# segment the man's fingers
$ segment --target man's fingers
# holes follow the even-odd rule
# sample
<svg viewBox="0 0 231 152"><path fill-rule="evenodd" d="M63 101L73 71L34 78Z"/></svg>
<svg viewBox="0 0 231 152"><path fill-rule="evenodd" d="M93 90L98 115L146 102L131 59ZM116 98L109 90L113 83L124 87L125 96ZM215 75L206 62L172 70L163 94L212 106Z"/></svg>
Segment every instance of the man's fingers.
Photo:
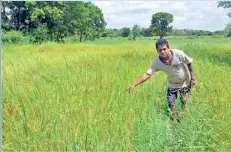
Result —
<svg viewBox="0 0 231 152"><path fill-rule="evenodd" d="M130 94L133 88L131 87L127 88L126 91L128 91L129 95Z"/></svg>
<svg viewBox="0 0 231 152"><path fill-rule="evenodd" d="M196 82L195 80L191 80L190 84L191 82L191 86L193 86L197 83Z"/></svg>
<svg viewBox="0 0 231 152"><path fill-rule="evenodd" d="M128 91L130 94L131 92L134 88L134 86L131 86L125 90Z"/></svg>
<svg viewBox="0 0 231 152"><path fill-rule="evenodd" d="M131 87L127 88L126 91L128 91L130 94L131 88Z"/></svg>

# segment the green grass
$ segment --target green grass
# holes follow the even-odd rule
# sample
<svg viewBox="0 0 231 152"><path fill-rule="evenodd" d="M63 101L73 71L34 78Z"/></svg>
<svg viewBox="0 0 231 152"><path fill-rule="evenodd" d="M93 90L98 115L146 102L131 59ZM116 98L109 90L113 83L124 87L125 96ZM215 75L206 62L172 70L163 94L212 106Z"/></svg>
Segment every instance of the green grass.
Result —
<svg viewBox="0 0 231 152"><path fill-rule="evenodd" d="M143 74L157 55L154 46L153 38L139 38L136 42L125 39L101 39L97 41L83 44L59 44L51 43L40 45L3 45L2 53L3 109L3 150L60 151L231 151L231 133L231 93L231 70L230 66L231 56L231 39L222 38L200 37L195 39L184 37L168 37L169 41L172 47L185 50L186 53L193 57L197 85L193 88L188 105L188 113L181 122L175 125L169 122L168 111L166 100L166 75L161 72L157 73L149 80L136 88L134 92L129 94L124 90ZM177 108L180 113L180 103L178 99Z"/></svg>

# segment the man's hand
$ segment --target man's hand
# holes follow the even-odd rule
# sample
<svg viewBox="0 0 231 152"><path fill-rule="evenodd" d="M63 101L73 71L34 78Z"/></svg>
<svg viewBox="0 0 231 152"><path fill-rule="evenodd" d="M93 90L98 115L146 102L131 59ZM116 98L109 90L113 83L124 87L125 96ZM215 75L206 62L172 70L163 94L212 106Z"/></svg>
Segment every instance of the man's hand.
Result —
<svg viewBox="0 0 231 152"><path fill-rule="evenodd" d="M130 93L135 87L134 83L133 85L132 85L125 90L128 91Z"/></svg>
<svg viewBox="0 0 231 152"><path fill-rule="evenodd" d="M188 67L191 77L191 84L194 85L196 84L196 81L193 70L193 66L191 62L190 64L189 62Z"/></svg>
<svg viewBox="0 0 231 152"><path fill-rule="evenodd" d="M192 75L191 78L191 82L194 86L196 83L196 79L194 75Z"/></svg>

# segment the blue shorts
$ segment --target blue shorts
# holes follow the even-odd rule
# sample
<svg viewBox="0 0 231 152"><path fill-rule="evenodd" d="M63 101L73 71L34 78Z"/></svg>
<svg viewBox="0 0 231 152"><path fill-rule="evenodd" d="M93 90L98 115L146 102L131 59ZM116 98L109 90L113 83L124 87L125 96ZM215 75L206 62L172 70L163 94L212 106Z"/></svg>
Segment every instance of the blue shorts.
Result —
<svg viewBox="0 0 231 152"><path fill-rule="evenodd" d="M168 88L167 93L167 98L169 107L173 107L175 104L177 97L178 92L180 92L180 96L181 102L183 102L182 100L182 96L185 96L190 92L193 85L191 82L187 87L181 88Z"/></svg>

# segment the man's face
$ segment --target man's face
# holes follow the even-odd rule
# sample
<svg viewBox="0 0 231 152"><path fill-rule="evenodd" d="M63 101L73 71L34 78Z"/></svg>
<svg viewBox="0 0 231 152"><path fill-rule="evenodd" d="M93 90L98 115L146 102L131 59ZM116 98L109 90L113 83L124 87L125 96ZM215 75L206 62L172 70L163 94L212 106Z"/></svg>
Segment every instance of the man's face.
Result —
<svg viewBox="0 0 231 152"><path fill-rule="evenodd" d="M160 56L164 58L166 58L169 54L170 50L167 46L166 44L162 44L164 45L158 45L157 50L157 51L159 55Z"/></svg>

